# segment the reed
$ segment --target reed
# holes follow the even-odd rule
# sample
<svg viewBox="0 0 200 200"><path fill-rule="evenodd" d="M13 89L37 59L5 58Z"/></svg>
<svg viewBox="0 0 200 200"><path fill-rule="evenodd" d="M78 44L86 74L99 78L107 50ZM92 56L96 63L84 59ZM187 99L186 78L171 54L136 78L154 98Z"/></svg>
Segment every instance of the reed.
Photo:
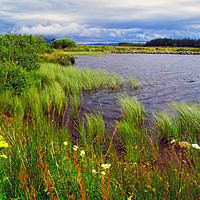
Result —
<svg viewBox="0 0 200 200"><path fill-rule="evenodd" d="M118 98L119 102L122 108L123 117L122 118L121 123L119 127L119 133L123 144L126 150L127 158L130 161L136 163L139 161L141 154L141 149L145 149L146 141L145 133L143 127L144 110L142 105L134 96L133 98L127 95L123 95L119 97Z"/></svg>
<svg viewBox="0 0 200 200"><path fill-rule="evenodd" d="M180 103L176 103L172 105L177 111L179 115L180 120L182 129L184 133L183 136L185 139L192 143L199 141L200 137L199 139L200 126L200 109L199 105L189 105Z"/></svg>
<svg viewBox="0 0 200 200"><path fill-rule="evenodd" d="M74 120L77 120L79 115L81 104L82 106L82 95L80 95L75 93L72 95L70 95L70 108L72 116Z"/></svg>
<svg viewBox="0 0 200 200"><path fill-rule="evenodd" d="M143 105L138 101L136 97L131 97L125 94L118 97L119 102L122 108L122 112L123 114L124 120L130 123L133 123L133 126L138 129L139 129L142 124L143 120L144 110Z"/></svg>
<svg viewBox="0 0 200 200"><path fill-rule="evenodd" d="M102 115L93 113L85 114L82 119L79 114L82 101L81 95L84 90L91 90L97 88L108 87L113 88L121 84L118 76L110 78L111 74L103 71L99 72L87 69L81 70L74 67L63 67L53 64L42 64L42 68L32 75L38 79L38 83L20 96L14 95L7 91L1 92L0 106L1 110L0 117L0 134L9 145L7 149L2 149L2 153L9 158L1 160L0 173L3 169L3 175L1 181L0 189L3 199L114 199L198 199L200 194L199 151L191 146L187 149L180 148L186 153L180 157L178 165L165 165L158 159L162 148L158 145L158 151L153 151L153 142L149 144L149 138L150 130L146 129L145 122L146 115L143 106L135 97L131 97L126 94L117 97L122 109L122 117L111 127L105 123ZM199 142L198 134L199 130L199 105L173 104L174 112L161 112L153 114L157 123L156 132L171 139L175 139L174 149L182 139L195 144ZM80 120L75 120L77 127L68 127L68 123L59 126L57 119L62 119L67 108L70 119L74 116ZM72 136L80 137L79 141Z"/></svg>
<svg viewBox="0 0 200 200"><path fill-rule="evenodd" d="M130 77L128 77L129 82L128 83L131 88L137 89L141 86L139 82L140 81L135 80L132 76Z"/></svg>
<svg viewBox="0 0 200 200"><path fill-rule="evenodd" d="M37 72L33 72L35 77L40 79L42 84L42 85L47 84L51 84L52 81L56 81L60 83L65 90L66 95L67 94L76 93L80 93L81 91L88 90L103 88L115 88L118 86L123 84L123 79L115 74L109 74L105 71L98 71L92 70L88 68L84 69L79 69L75 67L70 66L68 67L63 67L59 65L48 63L50 64L42 64L40 69Z"/></svg>
<svg viewBox="0 0 200 200"><path fill-rule="evenodd" d="M164 111L159 111L161 112L154 113L154 118L157 126L158 132L159 130L160 137L167 137L168 139L168 141L172 141L174 139L178 141L181 141L181 124L179 118L179 116L175 113L171 113Z"/></svg>

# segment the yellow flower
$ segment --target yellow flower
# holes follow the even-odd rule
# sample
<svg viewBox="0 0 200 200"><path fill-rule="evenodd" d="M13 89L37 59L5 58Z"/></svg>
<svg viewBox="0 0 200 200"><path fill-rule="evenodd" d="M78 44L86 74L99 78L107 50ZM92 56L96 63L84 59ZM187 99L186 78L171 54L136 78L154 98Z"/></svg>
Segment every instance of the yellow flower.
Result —
<svg viewBox="0 0 200 200"><path fill-rule="evenodd" d="M4 141L0 141L0 148L7 148L8 147L8 143Z"/></svg>
<svg viewBox="0 0 200 200"><path fill-rule="evenodd" d="M4 140L3 136L0 135L0 141Z"/></svg>
<svg viewBox="0 0 200 200"><path fill-rule="evenodd" d="M80 154L83 158L85 155L85 151L83 150L81 150Z"/></svg>
<svg viewBox="0 0 200 200"><path fill-rule="evenodd" d="M126 200L132 200L133 196L132 195Z"/></svg>
<svg viewBox="0 0 200 200"><path fill-rule="evenodd" d="M5 158L6 160L7 156L3 154L4 155L0 155L0 158Z"/></svg>

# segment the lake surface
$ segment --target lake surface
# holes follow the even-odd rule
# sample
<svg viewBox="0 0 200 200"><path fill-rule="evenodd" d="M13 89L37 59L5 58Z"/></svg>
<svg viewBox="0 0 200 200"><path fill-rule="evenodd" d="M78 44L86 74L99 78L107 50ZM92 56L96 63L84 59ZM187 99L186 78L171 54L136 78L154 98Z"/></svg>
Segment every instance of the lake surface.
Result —
<svg viewBox="0 0 200 200"><path fill-rule="evenodd" d="M85 103L84 106L86 110L91 111L103 112L104 117L109 120L116 119L121 115L121 109L117 101L116 97L122 93L126 92L133 96L134 95L143 103L145 110L149 113L157 111L162 109L166 109L166 104L172 103L174 101L179 101L187 103L194 103L200 101L200 56L196 55L181 55L159 54L110 54L98 57L86 56L76 56L76 66L83 68L88 67L92 69L104 69L108 71L112 71L124 77L125 82L128 82L128 77L132 76L142 84L142 87L136 90L131 90L126 83L122 90L115 92L111 90L102 90L86 94L84 98Z"/></svg>

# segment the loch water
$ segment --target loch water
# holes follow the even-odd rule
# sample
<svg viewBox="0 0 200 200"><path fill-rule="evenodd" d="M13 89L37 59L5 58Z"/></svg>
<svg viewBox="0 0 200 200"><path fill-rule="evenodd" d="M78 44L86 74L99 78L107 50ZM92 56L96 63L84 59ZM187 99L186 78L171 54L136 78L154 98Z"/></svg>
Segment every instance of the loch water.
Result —
<svg viewBox="0 0 200 200"><path fill-rule="evenodd" d="M89 112L102 112L104 117L108 120L117 119L121 114L121 109L117 101L117 96L123 93L127 93L132 96L136 96L143 105L147 113L151 113L160 110L167 109L167 105L174 102L195 103L200 102L200 55L185 55L163 54L109 54L102 56L96 56L76 55L76 66L80 68L102 69L111 72L115 72L123 77L125 81L124 87L119 90L115 91L107 89L95 91L84 94L84 109ZM127 84L129 76L131 76L139 81L143 86L136 90L131 89Z"/></svg>

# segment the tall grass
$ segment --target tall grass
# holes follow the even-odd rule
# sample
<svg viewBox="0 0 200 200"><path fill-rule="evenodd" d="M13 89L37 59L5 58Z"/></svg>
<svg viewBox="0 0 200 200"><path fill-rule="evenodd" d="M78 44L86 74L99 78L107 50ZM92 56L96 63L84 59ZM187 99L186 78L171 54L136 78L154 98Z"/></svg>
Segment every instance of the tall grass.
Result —
<svg viewBox="0 0 200 200"><path fill-rule="evenodd" d="M199 141L200 125L200 106L198 105L191 105L176 103L177 104L173 104L173 106L177 111L179 115L180 120L182 129L184 133L184 138L186 138L189 142L193 143Z"/></svg>
<svg viewBox="0 0 200 200"><path fill-rule="evenodd" d="M91 154L92 156L95 152L100 158L103 154L103 153L105 142L105 124L101 115L87 114L85 116L85 123L83 122L79 132L80 132L81 137L83 144L85 148L86 149L91 152Z"/></svg>
<svg viewBox="0 0 200 200"><path fill-rule="evenodd" d="M41 85L48 84L49 84L54 81L56 81L60 83L64 89L66 94L66 95L70 95L72 93L79 93L86 90L90 91L90 90L102 88L115 88L124 83L123 79L115 74L111 75L109 74L105 71L98 71L92 70L88 68L84 69L79 69L75 67L70 66L65 68L59 65L53 64L47 63L49 64L42 64L40 69L39 70L35 72L34 76L40 79L41 81Z"/></svg>
<svg viewBox="0 0 200 200"><path fill-rule="evenodd" d="M128 159L134 163L136 163L139 161L141 153L145 148L146 143L145 132L143 127L144 115L144 110L143 106L135 97L131 97L127 95L123 95L119 97L118 98L119 102L122 108L122 112L123 114L121 122L120 121L119 132L120 136L125 148L127 156L127 160Z"/></svg>
<svg viewBox="0 0 200 200"><path fill-rule="evenodd" d="M157 133L178 141L174 144L167 144L170 151L180 150L178 167L171 165L164 165L161 158L163 147L158 145L159 150L154 152L154 143L149 143L149 131L145 126L146 115L143 106L137 98L124 95L117 98L122 109L122 118L111 127L104 122L102 115L91 113L85 114L79 122L75 120L77 130L72 130L67 123L60 126L56 120L62 119L66 112L70 112L69 116L77 118L81 102L81 91L102 87L114 87L121 82L105 72L96 72L92 70L81 70L71 67L66 68L54 65L43 64L39 72L34 72L34 76L38 78L37 87L31 87L27 93L17 96L6 91L2 92L0 102L0 134L10 146L2 151L8 158L3 160L0 166L3 173L1 184L2 199L76 199L142 199L198 199L200 193L199 154L199 150L192 147L186 148L178 146L182 139L198 144L199 140L198 136L199 126L198 119L199 107L195 105L174 104L172 108L176 110L170 114L166 112L154 113L157 124L155 128ZM75 136L80 139L73 138Z"/></svg>
<svg viewBox="0 0 200 200"><path fill-rule="evenodd" d="M178 140L176 141L181 141L181 126L178 115L175 113L172 114L168 112L164 111L159 111L161 112L154 113L154 117L156 122L157 128L161 137L167 137L168 139L168 141L172 141L174 139Z"/></svg>
<svg viewBox="0 0 200 200"><path fill-rule="evenodd" d="M140 85L139 81L135 80L132 76L130 77L128 77L129 82L129 86L132 88L137 89L141 86Z"/></svg>

